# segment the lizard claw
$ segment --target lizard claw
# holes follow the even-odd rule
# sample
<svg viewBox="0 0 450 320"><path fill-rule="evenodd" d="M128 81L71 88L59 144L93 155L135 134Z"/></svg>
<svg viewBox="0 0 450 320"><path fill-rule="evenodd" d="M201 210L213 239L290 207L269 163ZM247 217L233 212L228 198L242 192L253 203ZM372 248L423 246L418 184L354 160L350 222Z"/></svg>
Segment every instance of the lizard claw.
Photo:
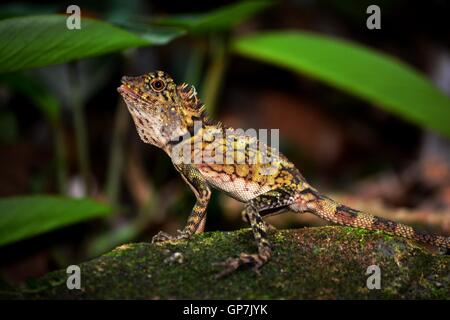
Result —
<svg viewBox="0 0 450 320"><path fill-rule="evenodd" d="M215 278L218 279L222 278L230 274L240 267L240 263L239 258L228 258L228 259L222 262L213 263L213 267L214 266L224 267L224 270L216 274Z"/></svg>
<svg viewBox="0 0 450 320"><path fill-rule="evenodd" d="M162 231L161 231L152 238L152 243L159 243L168 241L172 240L173 237L170 235Z"/></svg>
<svg viewBox="0 0 450 320"><path fill-rule="evenodd" d="M152 243L160 243L169 241L173 241L184 240L189 239L189 235L183 231L177 230L178 235L176 236L172 236L162 231L161 231L152 238Z"/></svg>
<svg viewBox="0 0 450 320"><path fill-rule="evenodd" d="M220 266L226 268L222 271L215 275L216 279L222 278L230 274L236 270L240 267L245 265L249 265L253 266L252 270L259 276L261 276L260 269L264 264L265 261L261 259L261 257L257 254L253 254L241 253L238 258L229 258L225 261L212 264L215 266Z"/></svg>
<svg viewBox="0 0 450 320"><path fill-rule="evenodd" d="M273 232L277 231L277 228L271 224L265 221L264 222L267 229L267 231Z"/></svg>
<svg viewBox="0 0 450 320"><path fill-rule="evenodd" d="M259 278L261 276L261 272L260 267L261 269L262 264L255 264L252 269Z"/></svg>

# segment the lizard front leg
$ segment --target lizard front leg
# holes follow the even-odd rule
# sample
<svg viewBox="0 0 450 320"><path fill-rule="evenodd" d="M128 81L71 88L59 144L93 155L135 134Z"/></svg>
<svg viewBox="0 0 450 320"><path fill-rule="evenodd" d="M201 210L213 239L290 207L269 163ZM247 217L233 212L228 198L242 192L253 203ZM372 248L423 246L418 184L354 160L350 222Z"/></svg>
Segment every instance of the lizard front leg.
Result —
<svg viewBox="0 0 450 320"><path fill-rule="evenodd" d="M269 215L285 211L294 200L293 193L290 188L283 187L265 193L249 201L242 213L243 220L249 223L252 229L257 246L258 252L253 254L241 253L238 258L231 258L217 264L226 268L216 276L219 278L229 274L240 267L245 265L252 266L254 270L258 273L260 268L268 261L271 256L271 248L267 235L268 225L263 219L260 214Z"/></svg>
<svg viewBox="0 0 450 320"><path fill-rule="evenodd" d="M193 208L187 221L185 228L181 231L179 230L177 236L173 236L161 231L153 237L152 242L159 242L189 239L194 233L202 233L206 219L206 211L209 200L210 200L211 192L209 187L205 180L197 168L192 165L182 164L174 165L185 181L192 189L196 197L196 203Z"/></svg>

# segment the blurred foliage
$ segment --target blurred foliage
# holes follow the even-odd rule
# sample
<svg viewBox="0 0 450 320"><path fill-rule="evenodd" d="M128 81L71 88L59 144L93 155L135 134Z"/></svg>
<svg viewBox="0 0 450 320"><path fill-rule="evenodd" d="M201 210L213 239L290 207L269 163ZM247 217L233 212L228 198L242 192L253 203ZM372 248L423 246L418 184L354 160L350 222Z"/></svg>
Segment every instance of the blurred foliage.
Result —
<svg viewBox="0 0 450 320"><path fill-rule="evenodd" d="M0 4L0 19L4 19L9 18L26 15L37 15L51 13L56 13L58 6L54 4L41 4L33 3L15 2L13 3Z"/></svg>
<svg viewBox="0 0 450 320"><path fill-rule="evenodd" d="M59 228L82 221L96 217L103 216L111 212L111 209L107 206L91 200L85 199L73 199L61 197L40 195L42 196L29 196L13 197L5 199L0 199L0 245L4 245Z"/></svg>
<svg viewBox="0 0 450 320"><path fill-rule="evenodd" d="M33 103L51 123L55 123L59 117L60 107L60 103L48 90L39 83L31 78L19 73L11 73L13 74L0 75L0 83L2 83L14 90L28 97Z"/></svg>
<svg viewBox="0 0 450 320"><path fill-rule="evenodd" d="M100 21L87 18L82 18L82 28L78 30L69 30L66 26L67 16L51 15L20 17L6 19L0 21L0 66L0 73L8 72L60 63L91 56L98 55L134 47L151 44L150 42L134 34Z"/></svg>
<svg viewBox="0 0 450 320"><path fill-rule="evenodd" d="M282 32L261 33L236 39L234 45L234 50L238 53L248 57L277 65L299 72L326 82L331 85L360 97L404 118L423 126L430 128L450 137L450 127L448 121L450 117L450 99L437 89L422 75L397 59L362 46L342 40L304 32L286 31Z"/></svg>
<svg viewBox="0 0 450 320"><path fill-rule="evenodd" d="M179 28L173 27L158 26L150 25L147 22L136 19L132 21L128 20L126 21L117 19L111 21L125 29L131 32L135 33L148 42L148 44L159 45L163 45L167 44L176 38L185 34L185 30Z"/></svg>
<svg viewBox="0 0 450 320"><path fill-rule="evenodd" d="M274 4L273 1L258 0L260 1L244 1L217 9L207 13L201 14L187 14L153 18L153 23L157 24L174 26L182 28L193 34L201 34L227 30L263 10Z"/></svg>

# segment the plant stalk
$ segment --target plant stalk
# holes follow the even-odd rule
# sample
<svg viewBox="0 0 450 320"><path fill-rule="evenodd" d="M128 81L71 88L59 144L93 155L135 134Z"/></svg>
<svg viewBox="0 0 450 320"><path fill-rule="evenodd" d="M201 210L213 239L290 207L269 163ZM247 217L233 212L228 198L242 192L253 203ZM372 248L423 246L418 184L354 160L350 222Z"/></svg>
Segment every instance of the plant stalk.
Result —
<svg viewBox="0 0 450 320"><path fill-rule="evenodd" d="M214 115L216 104L217 99L222 83L226 68L228 57L227 41L224 36L213 36L211 39L212 48L211 57L211 62L208 68L206 75L204 79L202 88L202 92L207 110L209 114Z"/></svg>
<svg viewBox="0 0 450 320"><path fill-rule="evenodd" d="M89 154L89 148L88 139L87 128L83 105L79 90L79 83L78 79L75 79L73 87L72 104L72 108L74 119L74 128L76 137L77 147L78 161L83 182L85 189L85 195L87 196L91 195L92 190L91 185L91 168Z"/></svg>

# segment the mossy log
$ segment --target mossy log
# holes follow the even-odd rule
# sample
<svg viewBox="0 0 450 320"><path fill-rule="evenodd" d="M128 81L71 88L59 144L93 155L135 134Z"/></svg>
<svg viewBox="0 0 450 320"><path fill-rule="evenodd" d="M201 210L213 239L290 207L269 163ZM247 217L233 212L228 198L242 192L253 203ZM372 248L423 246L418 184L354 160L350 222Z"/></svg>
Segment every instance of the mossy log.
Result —
<svg viewBox="0 0 450 320"><path fill-rule="evenodd" d="M445 299L450 298L450 257L432 252L409 241L381 233L341 227L322 227L270 232L270 239L273 246L273 257L261 270L260 276L250 269L240 270L223 279L216 279L215 274L221 269L215 264L241 252L255 252L253 236L249 229L232 232L210 232L195 236L192 240L161 244L140 243L124 245L102 256L81 264L81 289L69 290L66 285L67 274L65 269L49 273L21 290L19 298L44 299L254 299ZM378 265L381 272L381 289L368 289L367 280L370 275L365 273L370 265Z"/></svg>

